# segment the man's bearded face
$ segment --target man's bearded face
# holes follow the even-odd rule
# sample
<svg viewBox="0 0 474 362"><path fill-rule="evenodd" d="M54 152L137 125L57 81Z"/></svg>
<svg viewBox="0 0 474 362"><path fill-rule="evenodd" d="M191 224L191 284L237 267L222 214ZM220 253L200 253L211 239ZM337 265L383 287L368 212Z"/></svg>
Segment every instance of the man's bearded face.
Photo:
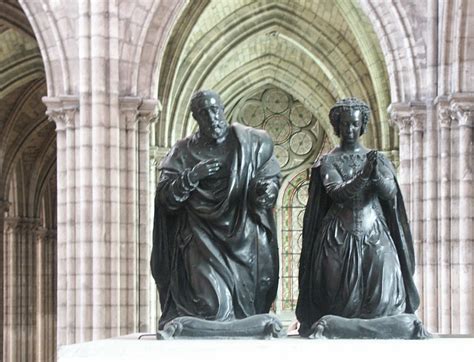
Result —
<svg viewBox="0 0 474 362"><path fill-rule="evenodd" d="M202 99L198 112L194 115L199 125L199 130L204 136L218 140L225 136L228 131L228 124L225 118L222 104L214 97L206 97Z"/></svg>

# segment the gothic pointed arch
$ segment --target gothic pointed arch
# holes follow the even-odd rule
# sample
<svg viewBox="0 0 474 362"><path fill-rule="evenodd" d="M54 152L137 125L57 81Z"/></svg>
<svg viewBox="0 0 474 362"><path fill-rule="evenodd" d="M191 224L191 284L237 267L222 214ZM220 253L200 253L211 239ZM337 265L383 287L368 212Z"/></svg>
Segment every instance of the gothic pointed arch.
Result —
<svg viewBox="0 0 474 362"><path fill-rule="evenodd" d="M158 88L158 93L162 102L162 121L158 130L158 142L167 147L190 132L189 100L192 93L201 88L214 88L223 94L225 103L232 106L251 84L278 83L285 89L299 94L298 99L315 112L325 113L337 99L352 95L365 99L372 108L374 121L366 138L372 146L388 150L396 147L396 139L390 135L394 132L387 121L386 108L390 102L388 78L383 57L374 32L364 14L356 5L333 6L332 2L321 0L310 4L264 3L257 2L205 4L189 17L179 18L170 36L172 40L165 49ZM327 116L322 119L328 128Z"/></svg>
<svg viewBox="0 0 474 362"><path fill-rule="evenodd" d="M2 48L0 55L0 199L3 205L0 217L0 267L3 271L0 280L0 317L3 327L0 333L0 339L4 341L0 350L0 360L11 361L21 359L24 354L48 360L55 359L55 313L56 288L54 271L56 247L55 237L56 219L56 136L54 124L48 121L42 99L47 93L47 73L36 34L22 8L16 0L0 2L0 41Z"/></svg>

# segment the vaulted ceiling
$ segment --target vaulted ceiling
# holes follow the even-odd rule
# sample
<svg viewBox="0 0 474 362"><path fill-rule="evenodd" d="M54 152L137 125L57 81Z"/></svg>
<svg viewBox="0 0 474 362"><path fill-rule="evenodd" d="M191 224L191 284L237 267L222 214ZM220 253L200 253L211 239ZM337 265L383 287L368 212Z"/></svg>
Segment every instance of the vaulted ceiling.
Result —
<svg viewBox="0 0 474 362"><path fill-rule="evenodd" d="M331 106L340 98L355 96L368 102L373 113L369 131L365 138L366 145L388 151L397 147L397 140L387 121L386 109L390 102L388 78L384 61L377 39L368 19L357 6L356 2L324 0L304 1L253 1L249 0L215 1L202 0L192 2L185 8L170 37L160 71L158 95L163 104L162 120L158 134L158 139L162 146L169 146L192 131L194 124L189 115L189 99L194 91L204 88L216 89L222 96L228 113L232 112L239 102L266 87L277 87L291 95L308 109L318 121L332 144L336 143L327 115Z"/></svg>
<svg viewBox="0 0 474 362"><path fill-rule="evenodd" d="M45 114L45 107L41 100L46 94L46 84L43 63L36 39L26 17L17 1L5 0L0 3L0 199L8 199L12 204L10 215L20 216L39 217L42 202L41 197L47 188L54 187L56 160L56 142L55 127L53 123L49 122Z"/></svg>

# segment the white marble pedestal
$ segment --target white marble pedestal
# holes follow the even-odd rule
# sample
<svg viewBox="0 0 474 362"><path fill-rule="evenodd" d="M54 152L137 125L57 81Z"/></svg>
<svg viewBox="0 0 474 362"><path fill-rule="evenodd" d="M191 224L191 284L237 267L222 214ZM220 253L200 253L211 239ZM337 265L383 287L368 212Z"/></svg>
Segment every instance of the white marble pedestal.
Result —
<svg viewBox="0 0 474 362"><path fill-rule="evenodd" d="M378 362L439 361L448 362L469 361L474 362L474 338L468 338L464 336L413 341L393 340L310 340L294 337L278 340L182 340L160 341L156 340L152 337L148 337L138 340L139 333L117 338L64 346L60 347L58 354L58 362L126 362L188 361L195 362L210 362L214 361L225 362L235 361L246 362L300 361L304 359L311 361Z"/></svg>

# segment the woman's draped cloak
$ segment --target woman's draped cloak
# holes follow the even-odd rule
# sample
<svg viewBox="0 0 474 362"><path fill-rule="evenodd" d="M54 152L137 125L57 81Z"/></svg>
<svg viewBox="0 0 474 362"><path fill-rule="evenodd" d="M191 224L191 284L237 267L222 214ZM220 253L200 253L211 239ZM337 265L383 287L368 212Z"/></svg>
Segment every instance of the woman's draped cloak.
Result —
<svg viewBox="0 0 474 362"><path fill-rule="evenodd" d="M202 160L196 148L192 145L195 140L195 135L178 142L159 166L162 173L156 192L151 269L159 291L162 314L159 328L177 316L192 316L214 320L227 320L238 319L261 313L267 313L276 295L278 280L278 247L272 210L258 208L253 205L256 181L261 180L270 180L278 190L280 179L280 168L273 154L273 143L265 132L233 123L228 130L236 135L237 146L232 150L222 176L202 180L186 200L178 202L173 195L173 182Z"/></svg>
<svg viewBox="0 0 474 362"><path fill-rule="evenodd" d="M301 324L300 334L305 335L317 320L328 313L332 308L328 303L326 290L321 290L321 280L329 277L323 275L323 262L331 262L323 257L327 251L327 243L334 238L340 238L342 234L327 235L328 230L334 232L327 217L329 211L333 209L334 202L328 194L323 184L321 173L321 162L317 161L312 169L309 190L309 196L304 218L302 249L299 268L299 296L296 309L296 315ZM392 174L394 178L396 189L396 197L386 200L378 197L383 215L382 219L376 227L381 228L388 228L389 236L393 241L398 259L397 266L400 270L393 273L401 273L404 289L400 295L405 296L404 304L399 303L406 313L414 313L419 305L419 296L414 283L413 278L415 264L412 237L410 232L401 192L396 181L395 173L389 161L383 158L383 163ZM338 280L340 284L332 286L333 290L346 290L347 294L352 293L350 289L354 282L354 275L351 271L339 273L347 279ZM370 318L383 316L383 306L374 312L382 314L369 317L354 315L354 310L351 310L350 301L339 300L336 309L343 311L349 310L350 318ZM355 268L350 263L358 262L361 256L356 253L355 259L342 261L345 268ZM366 290L365 294L373 298L374 294L380 293L380 290ZM377 274L377 270L370 272ZM342 239L335 242L341 243ZM383 273L384 269L378 272Z"/></svg>

